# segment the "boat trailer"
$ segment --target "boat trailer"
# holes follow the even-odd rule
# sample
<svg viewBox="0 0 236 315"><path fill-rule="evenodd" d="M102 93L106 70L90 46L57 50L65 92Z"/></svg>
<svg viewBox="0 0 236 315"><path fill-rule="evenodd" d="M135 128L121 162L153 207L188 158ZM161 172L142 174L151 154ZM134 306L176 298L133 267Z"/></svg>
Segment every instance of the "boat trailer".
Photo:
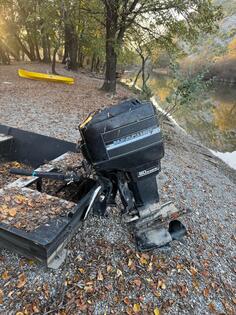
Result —
<svg viewBox="0 0 236 315"><path fill-rule="evenodd" d="M79 128L81 139L77 145L72 143L6 126L0 125L0 158L9 161L16 161L27 164L27 168L12 168L10 172L21 177L0 189L0 209L2 212L7 206L5 201L9 201L9 208L21 195L20 208L24 207L24 202L36 212L42 211L36 207L41 199L46 200L49 209L54 204L64 210L57 215L49 216L38 225L27 230L16 224L10 224L4 220L0 222L0 246L19 253L26 257L37 259L52 268L58 268L66 256L66 247L83 222L92 214L102 216L109 214L109 208L116 205L119 198L122 204L121 215L124 223L132 226L138 250L145 251L164 246L168 244L173 240L180 240L186 233L186 228L178 219L183 213L177 209L173 203L159 204L159 198L157 182L157 176L161 169L161 160L164 155L164 147L156 110L151 102L141 102L135 99L131 99L90 114L85 121L80 124ZM76 197L69 200L54 195L49 197L44 191L44 181L55 183L61 182L62 186L58 191L73 188ZM30 197L36 201L33 206Z"/></svg>

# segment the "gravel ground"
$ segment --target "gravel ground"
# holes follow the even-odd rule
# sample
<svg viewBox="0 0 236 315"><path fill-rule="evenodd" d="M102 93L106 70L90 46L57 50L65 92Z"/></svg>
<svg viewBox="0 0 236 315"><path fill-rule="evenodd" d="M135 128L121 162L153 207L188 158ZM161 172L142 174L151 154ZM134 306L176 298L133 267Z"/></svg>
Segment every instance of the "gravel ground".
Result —
<svg viewBox="0 0 236 315"><path fill-rule="evenodd" d="M236 290L235 215L236 204L235 183L236 173L211 154L194 140L168 122L163 122L166 154L162 162L162 171L158 177L161 202L173 200L178 208L192 210L182 219L189 231L183 242L172 241L171 247L142 254L136 251L133 236L128 227L121 223L118 209L111 210L107 218L102 219L95 217L89 218L71 242L66 261L60 269L55 271L49 270L39 264L2 249L0 256L0 311L4 314L61 314L160 314L236 314ZM77 140L78 132L74 131L80 119L86 116L91 110L100 106L115 102L130 94L123 88L119 88L118 97L112 100L96 89L102 82L83 74L78 75L75 87L52 85L47 83L28 81L14 77L16 66L0 68L1 78L0 123L27 129L68 140ZM29 68L38 70L41 65L31 65ZM3 85L4 80L12 83Z"/></svg>
<svg viewBox="0 0 236 315"><path fill-rule="evenodd" d="M11 126L70 141L78 141L79 133L77 129L78 123L87 117L89 113L109 104L115 103L122 99L127 97L129 93L124 87L119 86L117 96L112 98L98 89L102 86L102 80L89 76L85 71L76 73L66 71L61 64L57 66L57 71L62 75L70 76L75 78L75 85L69 85L57 83L29 80L18 77L17 71L20 67L31 71L46 72L50 71L49 65L41 64L31 64L28 63L19 65L0 66L0 123Z"/></svg>

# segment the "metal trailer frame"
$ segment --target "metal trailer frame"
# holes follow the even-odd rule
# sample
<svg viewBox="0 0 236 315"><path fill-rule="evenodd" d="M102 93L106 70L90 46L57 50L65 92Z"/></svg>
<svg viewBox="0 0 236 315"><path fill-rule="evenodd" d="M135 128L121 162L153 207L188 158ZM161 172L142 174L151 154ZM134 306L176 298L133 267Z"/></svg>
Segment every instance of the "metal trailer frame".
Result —
<svg viewBox="0 0 236 315"><path fill-rule="evenodd" d="M56 268L63 262L65 255L65 247L78 229L82 221L82 217L97 187L95 182L93 188L79 201L67 216L59 216L42 225L33 231L29 232L24 231L0 222L0 247L19 253L28 258L35 258L45 264L49 267ZM76 147L75 143L68 142L30 132L15 128L12 128L4 125L0 125L0 134L4 134L5 140L0 143L0 157L10 161L16 161L28 164L36 168L41 164L54 159L59 156L69 151L75 152ZM32 183L30 180L26 187Z"/></svg>
<svg viewBox="0 0 236 315"><path fill-rule="evenodd" d="M66 152L69 151L75 152L76 148L76 144L51 137L16 128L15 128L0 124L0 134L4 134L4 135L12 138L8 141L1 143L0 141L0 156L4 157L8 160L13 160L21 162L36 167L48 161L52 160Z"/></svg>

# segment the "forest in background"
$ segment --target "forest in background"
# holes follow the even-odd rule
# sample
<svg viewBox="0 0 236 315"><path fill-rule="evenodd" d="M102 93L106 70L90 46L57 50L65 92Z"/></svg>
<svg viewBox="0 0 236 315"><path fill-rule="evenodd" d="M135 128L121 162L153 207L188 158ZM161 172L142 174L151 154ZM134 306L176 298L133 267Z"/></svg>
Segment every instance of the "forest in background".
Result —
<svg viewBox="0 0 236 315"><path fill-rule="evenodd" d="M184 48L186 55L181 62L183 68L188 70L191 66L193 72L198 72L204 68L208 68L208 78L216 77L220 81L224 81L230 83L236 83L236 0L229 1L225 0L214 0L215 4L222 6L223 17L219 22L219 29L213 34L206 34L200 37L194 45L185 45Z"/></svg>
<svg viewBox="0 0 236 315"><path fill-rule="evenodd" d="M215 32L219 21L222 17L222 11L219 5L207 0L188 1L170 0L164 1L148 0L93 0L89 1L79 0L0 0L0 61L5 64L10 63L11 59L36 61L48 63L52 63L52 69L54 73L56 60L65 62L66 57L70 57L72 70L76 70L80 67L90 67L91 71L104 72L105 77L103 89L115 93L117 64L124 66L133 63L141 63L141 69L144 86L148 79L144 71L146 60L151 59L155 64L161 52L175 53L180 50L178 42L195 43L201 34L207 34Z"/></svg>

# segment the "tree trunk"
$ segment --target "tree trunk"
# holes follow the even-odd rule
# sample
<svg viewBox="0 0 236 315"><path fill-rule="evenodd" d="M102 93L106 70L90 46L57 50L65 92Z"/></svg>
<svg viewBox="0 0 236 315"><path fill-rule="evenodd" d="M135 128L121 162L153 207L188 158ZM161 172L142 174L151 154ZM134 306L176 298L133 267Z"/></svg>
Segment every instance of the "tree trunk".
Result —
<svg viewBox="0 0 236 315"><path fill-rule="evenodd" d="M56 69L56 55L59 48L57 47L56 47L53 52L52 67L52 72L53 74L57 74Z"/></svg>
<svg viewBox="0 0 236 315"><path fill-rule="evenodd" d="M50 63L51 61L51 45L50 40L48 34L47 37L47 41L46 39L47 45L47 53L49 61Z"/></svg>
<svg viewBox="0 0 236 315"><path fill-rule="evenodd" d="M96 73L97 72L100 72L100 59L101 58L97 57L95 68Z"/></svg>
<svg viewBox="0 0 236 315"><path fill-rule="evenodd" d="M80 32L80 34L78 36L78 48L77 57L78 63L78 67L83 67L84 58L83 49L82 50L83 46L83 43L82 43L84 35L84 30L83 28Z"/></svg>
<svg viewBox="0 0 236 315"><path fill-rule="evenodd" d="M132 87L135 87L139 76L142 71L142 67L141 67L138 72L134 81L132 85Z"/></svg>
<svg viewBox="0 0 236 315"><path fill-rule="evenodd" d="M93 72L95 67L95 57L96 59L95 54L93 54L92 58L90 71Z"/></svg>
<svg viewBox="0 0 236 315"><path fill-rule="evenodd" d="M50 53L48 47L48 43L47 32L46 34L45 29L42 25L41 30L41 41L43 52L43 57L42 61L45 63L49 63L51 62ZM43 24L43 19L42 22Z"/></svg>
<svg viewBox="0 0 236 315"><path fill-rule="evenodd" d="M145 77L145 60L143 56L142 59L142 68L141 66L142 72L142 89L144 89Z"/></svg>
<svg viewBox="0 0 236 315"><path fill-rule="evenodd" d="M146 62L148 58L147 56L146 58L143 56L141 56L142 61L142 65L141 69L142 73L142 90L144 90L146 86L146 83L149 77L149 75L147 79L145 77L145 70Z"/></svg>
<svg viewBox="0 0 236 315"><path fill-rule="evenodd" d="M106 62L105 77L104 82L102 88L102 90L109 92L115 93L116 91L116 75L117 57L116 46L117 42L116 41L116 37L118 29L117 23L118 17L118 5L115 1L106 6Z"/></svg>
<svg viewBox="0 0 236 315"><path fill-rule="evenodd" d="M28 38L27 41L28 44L31 57L31 61L35 61L36 59L35 50L35 46L33 41L31 37L31 36L28 35L27 38Z"/></svg>
<svg viewBox="0 0 236 315"><path fill-rule="evenodd" d="M65 42L64 48L64 52L62 60L62 64L66 64L66 59L68 56L68 46Z"/></svg>
<svg viewBox="0 0 236 315"><path fill-rule="evenodd" d="M10 64L10 60L9 56L5 50L4 52L4 50L0 45L0 63L2 62L4 64Z"/></svg>
<svg viewBox="0 0 236 315"><path fill-rule="evenodd" d="M78 56L78 37L74 26L72 25L70 25L69 40L69 51L68 51L71 62L71 69L73 70L77 70L78 68L77 58Z"/></svg>
<svg viewBox="0 0 236 315"><path fill-rule="evenodd" d="M35 40L35 44L36 56L38 61L41 61L41 56L40 55L39 48L37 40Z"/></svg>
<svg viewBox="0 0 236 315"><path fill-rule="evenodd" d="M117 59L117 55L114 49L114 46L112 42L108 41L106 45L106 62L105 79L103 84L102 89L108 92L116 93L116 73Z"/></svg>
<svg viewBox="0 0 236 315"><path fill-rule="evenodd" d="M85 57L83 53L80 52L79 56L78 54L78 67L83 67L84 61L84 57Z"/></svg>
<svg viewBox="0 0 236 315"><path fill-rule="evenodd" d="M43 62L45 63L49 63L50 61L50 59L48 53L47 41L44 35L43 34L42 40L43 56Z"/></svg>
<svg viewBox="0 0 236 315"><path fill-rule="evenodd" d="M28 57L30 61L34 61L34 56L30 55L32 54L30 53L22 42L20 38L17 34L14 34L14 35L18 42L24 54Z"/></svg>
<svg viewBox="0 0 236 315"><path fill-rule="evenodd" d="M71 23L70 21L66 21L65 28L65 49L64 54L63 61L65 64L65 60L68 56L70 59L70 68L73 70L77 70L78 68L78 61L77 63L78 55L78 37L76 29L76 26Z"/></svg>
<svg viewBox="0 0 236 315"><path fill-rule="evenodd" d="M65 29L64 33L65 39L64 50L64 54L62 62L62 64L65 64L66 63L66 59L69 55L70 45L69 37L70 39L70 30L66 21L65 25Z"/></svg>
<svg viewBox="0 0 236 315"><path fill-rule="evenodd" d="M72 42L70 46L69 57L70 55L71 63L71 69L73 70L77 70L78 68L77 58L78 52L78 46L77 35L74 34L72 38Z"/></svg>

